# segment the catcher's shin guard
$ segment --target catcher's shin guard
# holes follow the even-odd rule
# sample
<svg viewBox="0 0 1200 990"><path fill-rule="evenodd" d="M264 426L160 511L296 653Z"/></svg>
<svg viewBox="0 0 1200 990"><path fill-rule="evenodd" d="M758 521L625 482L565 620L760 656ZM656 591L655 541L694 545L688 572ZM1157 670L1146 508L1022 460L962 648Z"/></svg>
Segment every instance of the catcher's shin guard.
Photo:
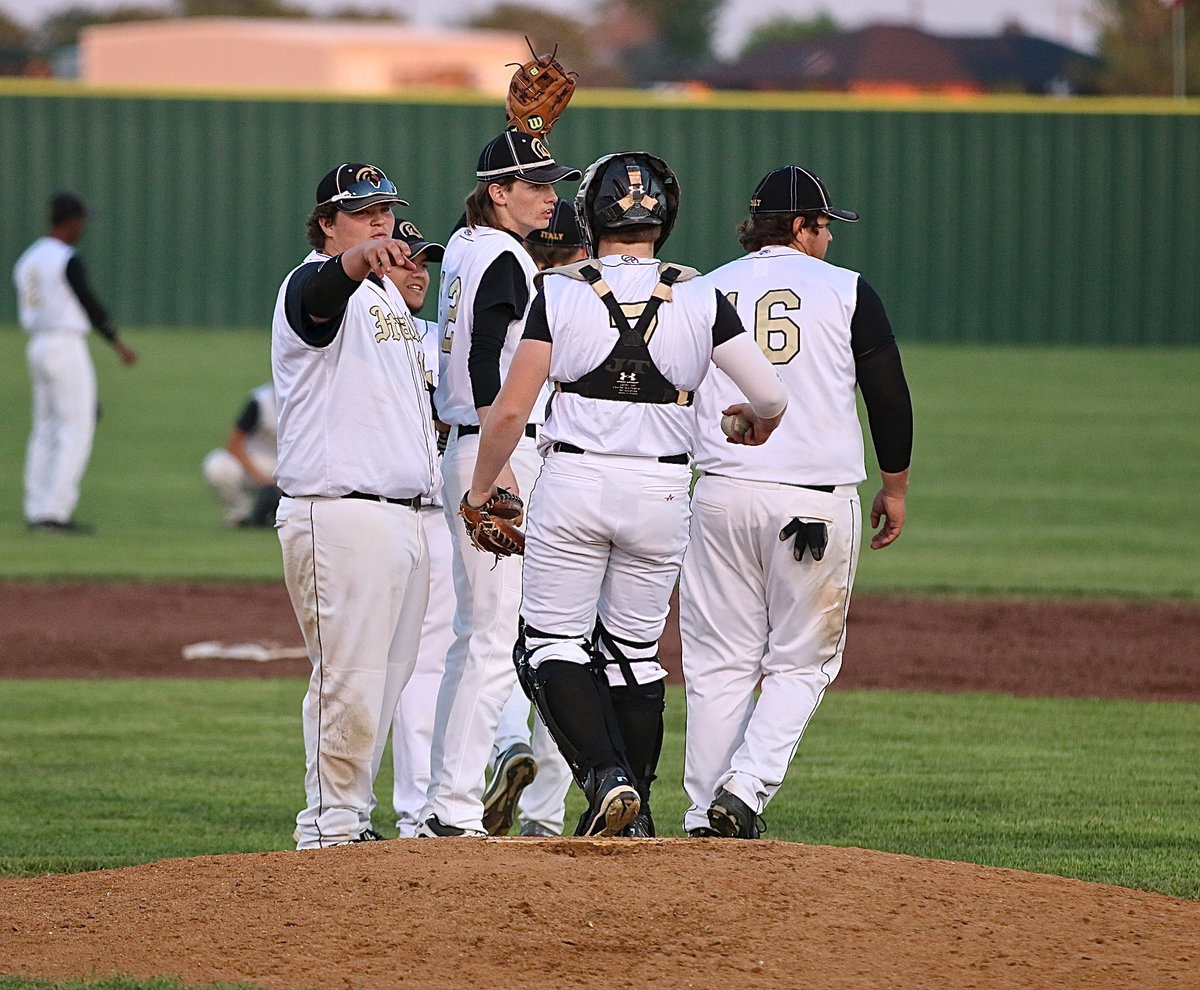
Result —
<svg viewBox="0 0 1200 990"><path fill-rule="evenodd" d="M607 687L590 667L566 661L547 660L533 670L534 704L581 787L585 787L588 771L603 767L627 765L617 719Z"/></svg>
<svg viewBox="0 0 1200 990"><path fill-rule="evenodd" d="M656 779L656 770L661 752L664 734L663 714L665 707L665 684L661 680L648 684L609 688L610 694L631 770L644 806L648 807L651 783Z"/></svg>

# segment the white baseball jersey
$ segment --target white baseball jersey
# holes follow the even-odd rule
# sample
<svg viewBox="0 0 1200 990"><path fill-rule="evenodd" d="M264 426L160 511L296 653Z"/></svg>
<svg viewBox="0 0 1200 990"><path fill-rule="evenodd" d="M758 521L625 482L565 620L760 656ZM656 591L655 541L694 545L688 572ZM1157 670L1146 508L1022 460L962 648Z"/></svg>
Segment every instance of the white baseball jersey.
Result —
<svg viewBox="0 0 1200 990"><path fill-rule="evenodd" d="M327 347L309 346L289 325L284 305L292 270L279 290L272 326L272 364L279 423L277 481L282 491L290 495L336 497L355 491L395 498L407 498L428 493L433 487L437 454L430 416L420 334L398 290L387 280L366 279L349 298L338 333ZM327 261L326 255L313 251L303 263Z"/></svg>
<svg viewBox="0 0 1200 990"><path fill-rule="evenodd" d="M508 232L488 227L464 227L454 232L447 246L441 267L438 306L438 316L443 354L442 375L435 394L435 405L443 422L453 425L479 424L468 365L473 329L473 303L483 275L496 259L506 253L515 256L531 287L538 269L518 238ZM500 379L505 379L524 327L524 314L511 322L500 357ZM534 407L530 422L541 423L546 395Z"/></svg>
<svg viewBox="0 0 1200 990"><path fill-rule="evenodd" d="M856 370L849 331L857 300L858 273L837 267L784 246L769 246L719 267L708 276L731 302L792 395L802 398L804 413L786 416L767 444L761 446L729 445L720 429L721 410L744 399L729 377L715 368L699 390L694 405L696 421L695 460L697 469L729 477L789 484L854 485L865 479L863 438L855 404Z"/></svg>
<svg viewBox="0 0 1200 990"><path fill-rule="evenodd" d="M20 323L27 334L33 334L45 331L68 331L84 337L89 331L91 325L88 315L66 278L66 270L68 263L75 253L75 248L54 237L44 236L33 243L19 258L14 267L14 282L17 291Z"/></svg>
<svg viewBox="0 0 1200 990"><path fill-rule="evenodd" d="M614 401L558 391L553 396L551 417L539 435L539 449L544 453L556 442L567 442L589 452L649 456L676 455L692 449L692 413L685 405ZM547 321L553 340L550 374L551 382L574 382L604 362L620 336L604 303L588 282L547 272L543 282ZM655 366L669 382L681 391L695 391L711 367L716 301L714 284L702 275L672 285L672 302L658 308L649 334L648 349ZM604 279L623 308L627 319L633 324L659 281L658 260L610 255L598 261Z"/></svg>
<svg viewBox="0 0 1200 990"><path fill-rule="evenodd" d="M278 420L276 403L273 385L268 383L258 387L251 392L251 397L258 406L258 421L256 427L246 438L245 447L250 456L259 462L274 463L277 455L277 442Z"/></svg>

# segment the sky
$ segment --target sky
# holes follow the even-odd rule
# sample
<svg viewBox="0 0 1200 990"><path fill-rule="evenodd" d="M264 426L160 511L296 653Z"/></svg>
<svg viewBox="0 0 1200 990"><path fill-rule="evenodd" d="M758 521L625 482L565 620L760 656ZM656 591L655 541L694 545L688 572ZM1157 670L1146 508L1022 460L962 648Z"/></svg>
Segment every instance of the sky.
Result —
<svg viewBox="0 0 1200 990"><path fill-rule="evenodd" d="M808 19L825 10L833 14L840 25L852 28L879 21L910 24L938 34L995 34L1009 21L1017 21L1029 32L1084 51L1094 51L1096 32L1089 15L1099 6L1092 0L727 0L717 25L716 44L718 55L734 55L751 27L778 17ZM391 10L406 13L411 23L423 26L450 25L491 9L499 0L351 0L353 7ZM102 10L131 5L154 5L156 0L0 0L0 11L28 26L68 7L81 6ZM598 5L598 0L514 0L550 11L584 17ZM322 14L338 6L336 0L294 0Z"/></svg>

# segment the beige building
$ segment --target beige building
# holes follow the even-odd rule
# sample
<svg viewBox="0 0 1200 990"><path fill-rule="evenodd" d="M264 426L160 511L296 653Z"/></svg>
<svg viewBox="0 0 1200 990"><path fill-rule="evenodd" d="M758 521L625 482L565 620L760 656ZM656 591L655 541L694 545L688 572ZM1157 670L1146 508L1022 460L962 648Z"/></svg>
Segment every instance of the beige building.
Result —
<svg viewBox="0 0 1200 990"><path fill-rule="evenodd" d="M290 90L315 90L334 93L380 94L415 88L438 87L469 89L496 96L506 93L513 70L508 64L529 59L529 50L520 32L420 29L383 22L233 18L186 18L87 26L80 39L80 80L99 85Z"/></svg>

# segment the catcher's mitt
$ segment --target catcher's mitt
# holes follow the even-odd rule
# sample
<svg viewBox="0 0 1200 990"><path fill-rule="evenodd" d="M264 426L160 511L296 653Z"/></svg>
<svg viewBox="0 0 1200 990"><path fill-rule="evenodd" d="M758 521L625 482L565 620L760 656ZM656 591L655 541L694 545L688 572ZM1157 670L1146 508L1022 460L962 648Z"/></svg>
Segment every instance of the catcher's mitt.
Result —
<svg viewBox="0 0 1200 990"><path fill-rule="evenodd" d="M541 138L548 134L570 100L576 86L576 73L568 72L556 59L557 45L553 53L538 55L529 44L533 59L517 67L511 80L506 100L507 127Z"/></svg>
<svg viewBox="0 0 1200 990"><path fill-rule="evenodd" d="M464 494L458 509L472 543L477 549L503 557L524 552L525 534L517 528L523 516L523 503L519 496L505 489L499 489L482 505L477 507L469 504L468 499L469 492Z"/></svg>

